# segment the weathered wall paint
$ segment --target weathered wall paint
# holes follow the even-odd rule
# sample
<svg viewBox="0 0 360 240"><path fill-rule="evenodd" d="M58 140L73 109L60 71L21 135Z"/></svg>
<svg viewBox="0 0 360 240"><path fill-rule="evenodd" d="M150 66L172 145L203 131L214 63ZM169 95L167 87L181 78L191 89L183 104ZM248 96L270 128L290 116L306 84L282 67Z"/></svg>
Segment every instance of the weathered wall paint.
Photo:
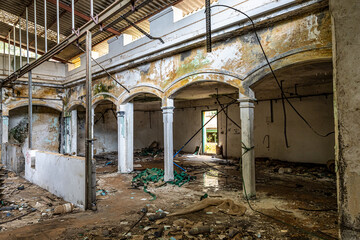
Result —
<svg viewBox="0 0 360 240"><path fill-rule="evenodd" d="M360 143L359 139L360 133L360 87L360 68L357 66L360 61L360 30L357 23L360 21L360 6L359 1L353 0L338 1L334 0L330 0L330 7L333 19L333 38L334 46L333 50L334 76L334 99L336 146L336 154L337 172L340 236L341 239L360 239L360 193L359 189L360 177Z"/></svg>
<svg viewBox="0 0 360 240"><path fill-rule="evenodd" d="M38 106L33 106L33 148L40 150L54 152L59 152L60 126L60 112L50 108L46 107ZM21 121L25 121L27 123L28 114L27 113L27 107L20 107L10 111L9 120L9 142L12 143L19 143L19 142L14 139L14 131L16 127ZM24 135L24 140L21 144L27 148L28 144L28 131L26 131Z"/></svg>
<svg viewBox="0 0 360 240"><path fill-rule="evenodd" d="M203 47L190 50L131 69L114 74L115 78L129 88L131 93L127 93L109 77L93 80L94 93L99 94L96 90L96 86L102 85L106 90L96 101L107 98L116 101L118 105L126 101L128 97L139 92L152 92L162 98L170 95L188 84L198 81L210 80L223 82L238 88L243 93L242 80L250 79L254 72L265 65L264 59L253 33L249 32L244 35L236 36L227 40L214 44L212 53L207 53ZM278 65L277 68L284 67L295 62L308 61L317 56L302 53L307 52L317 52L321 49L331 49L331 32L329 11L324 11L303 16L277 23L271 26L257 31L269 59ZM83 100L85 91L82 84L67 90L68 110L74 103ZM302 58L293 58L293 62L283 61L287 57L295 56L301 54ZM321 55L321 59L332 57L329 50L325 55ZM317 54L325 54L321 52Z"/></svg>

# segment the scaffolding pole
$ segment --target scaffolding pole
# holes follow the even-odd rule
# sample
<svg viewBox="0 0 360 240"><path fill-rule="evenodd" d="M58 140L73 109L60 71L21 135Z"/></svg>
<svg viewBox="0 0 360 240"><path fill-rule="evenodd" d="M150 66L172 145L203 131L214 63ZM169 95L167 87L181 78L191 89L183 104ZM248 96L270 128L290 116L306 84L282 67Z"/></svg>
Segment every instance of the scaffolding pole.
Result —
<svg viewBox="0 0 360 240"><path fill-rule="evenodd" d="M22 61L22 42L21 27L21 18L19 18L19 44L20 48L19 46L20 54L20 63L19 68L21 68L23 66Z"/></svg>
<svg viewBox="0 0 360 240"><path fill-rule="evenodd" d="M57 25L57 44L61 43L60 42L60 30L59 15L59 0L57 0L56 3L56 9Z"/></svg>
<svg viewBox="0 0 360 240"><path fill-rule="evenodd" d="M95 164L93 158L93 121L92 98L92 82L91 59L91 49L92 45L91 32L87 30L86 35L86 88L86 108L85 139L85 176L86 186L85 197L86 201L85 204L85 208L88 209L96 210L96 188L95 169Z"/></svg>
<svg viewBox="0 0 360 240"><path fill-rule="evenodd" d="M44 0L44 35L45 51L44 51L46 54L47 50L47 26L48 28L47 23L47 0Z"/></svg>
<svg viewBox="0 0 360 240"><path fill-rule="evenodd" d="M36 0L34 0L34 32L35 40L34 38L35 44L35 58L36 60L38 56L37 51L37 24L36 9Z"/></svg>
<svg viewBox="0 0 360 240"><path fill-rule="evenodd" d="M28 106L28 129L29 133L28 142L28 147L31 151L32 147L32 72L31 70L28 74L28 95L29 99Z"/></svg>

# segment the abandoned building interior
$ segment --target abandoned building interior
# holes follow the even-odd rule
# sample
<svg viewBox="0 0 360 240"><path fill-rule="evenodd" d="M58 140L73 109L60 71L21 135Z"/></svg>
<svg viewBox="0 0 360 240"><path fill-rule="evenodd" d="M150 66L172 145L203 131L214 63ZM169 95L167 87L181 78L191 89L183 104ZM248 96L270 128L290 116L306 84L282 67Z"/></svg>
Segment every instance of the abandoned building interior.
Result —
<svg viewBox="0 0 360 240"><path fill-rule="evenodd" d="M33 0L0 0L0 131L1 153L0 180L0 239L310 239L360 239L360 69L358 65L360 58L360 2L355 0Z"/></svg>

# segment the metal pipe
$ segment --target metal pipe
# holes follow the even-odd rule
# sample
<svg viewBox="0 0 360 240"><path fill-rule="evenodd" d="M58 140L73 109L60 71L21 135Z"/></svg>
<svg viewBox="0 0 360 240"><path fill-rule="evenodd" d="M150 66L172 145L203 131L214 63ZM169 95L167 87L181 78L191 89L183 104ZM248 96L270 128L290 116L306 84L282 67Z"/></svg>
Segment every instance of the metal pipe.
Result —
<svg viewBox="0 0 360 240"><path fill-rule="evenodd" d="M16 69L16 42L15 44L16 39L15 24L13 27L13 46L14 48L13 50L14 60L13 59L14 66L13 68L15 73Z"/></svg>
<svg viewBox="0 0 360 240"><path fill-rule="evenodd" d="M94 15L93 14L93 0L90 0L90 16L92 19Z"/></svg>
<svg viewBox="0 0 360 240"><path fill-rule="evenodd" d="M96 205L96 195L93 199L93 193L95 192L92 187L93 183L93 140L93 129L92 124L93 126L92 93L92 82L91 59L91 45L92 47L91 31L87 31L86 34L86 53L85 51L86 57L86 107L85 142L85 172L86 188L85 209L93 209Z"/></svg>
<svg viewBox="0 0 360 240"><path fill-rule="evenodd" d="M56 5L57 21L57 42L59 45L60 41L60 32L59 17L59 0L56 0Z"/></svg>
<svg viewBox="0 0 360 240"><path fill-rule="evenodd" d="M28 145L29 149L32 149L32 71L29 71L28 76L28 94L29 98L28 107L28 132L29 130Z"/></svg>
<svg viewBox="0 0 360 240"><path fill-rule="evenodd" d="M2 143L3 129L3 110L2 112L3 106L3 101L2 86L0 89L0 144L2 147Z"/></svg>
<svg viewBox="0 0 360 240"><path fill-rule="evenodd" d="M19 18L19 42L20 58L20 64L19 68L23 67L22 66L22 43L21 28L21 18Z"/></svg>
<svg viewBox="0 0 360 240"><path fill-rule="evenodd" d="M8 75L10 76L11 69L11 65L10 50L11 52L10 48L11 44L10 46L10 33L9 31L8 38Z"/></svg>
<svg viewBox="0 0 360 240"><path fill-rule="evenodd" d="M26 7L26 37L27 53L27 63L29 63L29 39L28 24L28 7Z"/></svg>
<svg viewBox="0 0 360 240"><path fill-rule="evenodd" d="M35 40L34 38L35 44L35 58L36 60L38 56L37 51L37 24L36 9L36 0L34 0L34 30Z"/></svg>
<svg viewBox="0 0 360 240"><path fill-rule="evenodd" d="M45 48L45 54L47 51L47 47L48 49L47 42L47 26L48 28L47 23L47 4L46 6L47 0L44 0L44 32Z"/></svg>
<svg viewBox="0 0 360 240"><path fill-rule="evenodd" d="M74 5L74 0L72 0L71 3L71 7L72 13L71 11L72 19L72 30L74 33L75 29L75 17L74 10L75 12Z"/></svg>

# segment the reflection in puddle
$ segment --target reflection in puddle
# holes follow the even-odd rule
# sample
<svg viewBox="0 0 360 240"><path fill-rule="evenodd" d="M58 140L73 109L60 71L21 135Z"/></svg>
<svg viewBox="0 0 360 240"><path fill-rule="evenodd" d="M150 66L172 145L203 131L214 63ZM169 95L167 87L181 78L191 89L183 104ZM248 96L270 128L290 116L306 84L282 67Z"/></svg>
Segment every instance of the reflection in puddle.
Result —
<svg viewBox="0 0 360 240"><path fill-rule="evenodd" d="M209 172L204 173L203 177L204 183L204 188L214 188L214 190L218 190L219 185L218 172L219 171L212 170L207 171Z"/></svg>

